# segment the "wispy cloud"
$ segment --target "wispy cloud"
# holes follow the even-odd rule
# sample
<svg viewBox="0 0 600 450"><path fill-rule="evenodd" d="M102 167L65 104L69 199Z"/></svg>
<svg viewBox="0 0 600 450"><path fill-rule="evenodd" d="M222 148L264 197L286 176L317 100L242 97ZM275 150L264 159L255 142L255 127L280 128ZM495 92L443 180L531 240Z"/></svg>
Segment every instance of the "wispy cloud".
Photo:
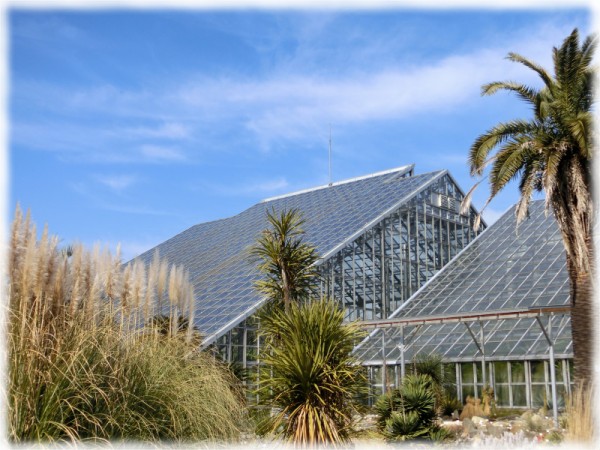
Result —
<svg viewBox="0 0 600 450"><path fill-rule="evenodd" d="M187 159L184 153L179 149L171 147L160 146L156 145L143 145L140 149L140 153L143 158L148 161L160 162L177 161L184 161Z"/></svg>
<svg viewBox="0 0 600 450"><path fill-rule="evenodd" d="M94 178L101 184L108 187L113 191L120 192L129 187L138 181L137 177L132 175L96 175Z"/></svg>
<svg viewBox="0 0 600 450"><path fill-rule="evenodd" d="M115 132L124 135L128 135L133 137L148 138L162 138L172 140L178 140L190 137L191 131L189 127L181 123L173 122L160 124L154 127L150 127L144 126L127 128L122 130L115 130Z"/></svg>
<svg viewBox="0 0 600 450"><path fill-rule="evenodd" d="M484 83L498 79L518 79L527 83L537 83L531 71L505 60L507 49L518 48L521 53L547 66L550 62L549 46L556 44L556 37L568 33L567 27L549 25L499 45L408 66L390 63L375 70L357 69L334 75L308 71L289 72L276 67L268 76L255 78L228 76L215 77L197 76L186 80L166 81L154 91L146 89L126 89L104 84L83 89L76 89L44 84L17 85L14 102L35 105L40 113L50 109L73 118L68 127L56 131L53 125L16 121L12 137L16 142L34 147L45 145L61 152L92 160L103 150L101 160L119 162L184 162L195 148L209 148L232 127L238 130L240 136L256 148L268 150L278 141L293 141L297 144L320 141L323 124L335 122L340 128L370 121L396 120L421 114L449 114L478 99L480 86ZM107 128L92 123L100 123L98 117L113 120L120 118L129 122L126 126ZM177 141L177 145L165 145L164 139ZM83 122L80 117L95 118L94 122Z"/></svg>

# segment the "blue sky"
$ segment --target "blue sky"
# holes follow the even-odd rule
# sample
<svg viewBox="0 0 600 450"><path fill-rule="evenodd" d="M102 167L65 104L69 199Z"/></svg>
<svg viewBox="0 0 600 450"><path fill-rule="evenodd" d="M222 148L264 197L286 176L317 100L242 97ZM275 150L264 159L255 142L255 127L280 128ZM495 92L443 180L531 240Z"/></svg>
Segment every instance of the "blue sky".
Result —
<svg viewBox="0 0 600 450"><path fill-rule="evenodd" d="M482 83L511 79L534 85L539 83L530 71L503 58L512 50L551 68L551 50L576 26L585 35L591 31L591 13L585 9L511 10L310 10L156 11L146 10L94 11L9 10L9 211L19 202L41 227L46 222L52 232L67 242L122 244L124 259L132 257L197 223L234 215L263 198L327 183L329 126L331 130L334 182L415 162L417 173L447 168L466 192L473 184L466 163L466 154L475 137L499 121L528 116L530 112L511 95L479 96ZM491 223L517 199L517 185L512 185L489 205L484 217ZM474 198L475 207L483 206L488 189L481 185Z"/></svg>

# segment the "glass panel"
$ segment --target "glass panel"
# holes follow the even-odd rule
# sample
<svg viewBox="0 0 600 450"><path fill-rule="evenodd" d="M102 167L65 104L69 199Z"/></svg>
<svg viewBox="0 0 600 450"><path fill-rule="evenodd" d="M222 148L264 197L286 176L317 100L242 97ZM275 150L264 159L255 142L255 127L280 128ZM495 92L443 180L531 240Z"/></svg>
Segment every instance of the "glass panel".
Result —
<svg viewBox="0 0 600 450"><path fill-rule="evenodd" d="M512 388L513 402L512 406L519 407L523 407L527 406L526 393L526 386L522 385L513 385Z"/></svg>
<svg viewBox="0 0 600 450"><path fill-rule="evenodd" d="M555 361L555 375L557 383L559 382L563 382L564 381L563 370L563 361L559 360L560 361Z"/></svg>
<svg viewBox="0 0 600 450"><path fill-rule="evenodd" d="M473 372L473 364L471 363L462 363L461 366L461 374L462 382L463 384L474 383Z"/></svg>
<svg viewBox="0 0 600 450"><path fill-rule="evenodd" d="M545 385L538 385L534 384L531 386L532 392L532 407L538 407L547 406L549 405L548 398Z"/></svg>
<svg viewBox="0 0 600 450"><path fill-rule="evenodd" d="M495 382L498 383L508 383L508 363L506 362L494 362L494 370Z"/></svg>
<svg viewBox="0 0 600 450"><path fill-rule="evenodd" d="M472 385L463 385L462 388L462 394L463 402L466 401L467 396L475 397L474 390L474 386Z"/></svg>
<svg viewBox="0 0 600 450"><path fill-rule="evenodd" d="M443 365L444 375L444 379L445 383L452 384L456 384L456 367L454 363L449 363L451 364L445 364Z"/></svg>
<svg viewBox="0 0 600 450"><path fill-rule="evenodd" d="M522 362L511 362L511 376L512 382L516 382L523 383L525 382L525 378L524 363Z"/></svg>
<svg viewBox="0 0 600 450"><path fill-rule="evenodd" d="M536 382L546 382L545 373L545 361L530 361L531 373L531 381L535 383Z"/></svg>
<svg viewBox="0 0 600 450"><path fill-rule="evenodd" d="M374 384L381 384L382 382L382 374L381 367L379 366L372 366L371 369L371 383Z"/></svg>
<svg viewBox="0 0 600 450"><path fill-rule="evenodd" d="M510 406L509 401L509 390L508 385L504 384L496 384L495 389L496 401L498 406Z"/></svg>

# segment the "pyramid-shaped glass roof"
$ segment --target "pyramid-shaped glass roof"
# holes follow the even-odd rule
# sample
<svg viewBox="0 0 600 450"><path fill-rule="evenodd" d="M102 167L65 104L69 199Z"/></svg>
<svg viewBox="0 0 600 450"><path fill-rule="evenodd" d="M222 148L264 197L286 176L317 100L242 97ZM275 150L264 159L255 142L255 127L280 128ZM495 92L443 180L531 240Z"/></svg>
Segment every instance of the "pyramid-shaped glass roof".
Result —
<svg viewBox="0 0 600 450"><path fill-rule="evenodd" d="M295 208L301 211L304 219L305 241L314 245L321 256L325 258L342 246L367 226L379 220L389 211L408 201L416 194L448 173L444 170L412 176L413 164L391 170L265 200L232 217L193 226L138 257L146 263L150 262L156 250L172 264L182 265L189 271L196 295L195 325L206 336L205 344L209 344L222 333L254 312L263 301L253 288L253 282L258 276L256 265L249 256L249 248L254 245L262 230L267 229L266 211L272 209L276 211Z"/></svg>
<svg viewBox="0 0 600 450"><path fill-rule="evenodd" d="M569 306L569 284L564 247L555 219L544 214L544 201L536 201L530 205L530 217L518 225L512 208L481 234L390 316L398 319L460 317L474 316L491 311L504 312L537 308ZM478 336L483 326L486 358L491 359L547 357L548 347L537 318L514 318L498 320L481 320L476 324L471 323L472 332ZM458 321L451 323L424 322L420 325L404 326L404 358L408 360L418 354L438 353L448 360L471 360L478 352L478 347L464 322ZM356 354L361 360L374 363L385 361L396 360L400 357L401 327L376 329L357 349ZM559 314L553 319L552 336L556 339L555 353L569 358L572 354L570 322L568 314ZM540 317L545 327L549 318Z"/></svg>

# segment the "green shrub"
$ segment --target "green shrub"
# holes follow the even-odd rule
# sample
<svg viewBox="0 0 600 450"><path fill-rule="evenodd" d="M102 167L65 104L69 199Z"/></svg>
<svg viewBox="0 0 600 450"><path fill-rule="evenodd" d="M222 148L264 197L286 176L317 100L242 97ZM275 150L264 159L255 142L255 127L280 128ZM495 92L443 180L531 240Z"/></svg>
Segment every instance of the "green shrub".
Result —
<svg viewBox="0 0 600 450"><path fill-rule="evenodd" d="M278 413L273 416L270 428L273 433L280 434L297 445L312 445L318 443L339 443L348 441L352 423L352 415L355 410L353 402L366 383L362 368L351 354L355 341L365 334L355 326L343 323L344 313L335 302L326 299L297 305L292 303L286 311L281 308L273 309L269 317L263 317L261 321L261 333L266 336L266 350L263 354L264 365L262 369L260 397L266 399L269 406L277 408Z"/></svg>
<svg viewBox="0 0 600 450"><path fill-rule="evenodd" d="M390 440L406 440L418 437L426 438L435 426L435 420L437 416L435 406L436 399L434 390L435 384L430 375L407 375L403 380L400 388L380 397L374 407L378 413L378 425L384 424L383 433Z"/></svg>
<svg viewBox="0 0 600 450"><path fill-rule="evenodd" d="M390 440L398 440L400 441L409 440L428 435L430 429L422 423L418 413L415 411L394 411L386 421L386 426L384 430L384 435Z"/></svg>
<svg viewBox="0 0 600 450"><path fill-rule="evenodd" d="M380 430L384 429L387 421L390 417L393 411L401 410L402 403L399 389L394 389L389 392L378 397L374 405L374 409L378 417L377 425Z"/></svg>
<svg viewBox="0 0 600 450"><path fill-rule="evenodd" d="M455 397L453 397L446 395L442 398L440 408L442 415L449 416L455 411L461 411L463 408L463 404Z"/></svg>

